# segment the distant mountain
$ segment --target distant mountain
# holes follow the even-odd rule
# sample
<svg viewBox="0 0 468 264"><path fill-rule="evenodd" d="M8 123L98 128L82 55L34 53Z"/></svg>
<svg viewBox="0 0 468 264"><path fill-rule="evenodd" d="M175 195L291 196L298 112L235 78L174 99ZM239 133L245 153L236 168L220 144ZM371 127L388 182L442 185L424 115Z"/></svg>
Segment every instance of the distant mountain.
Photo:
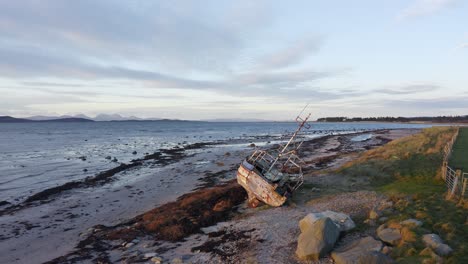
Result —
<svg viewBox="0 0 468 264"><path fill-rule="evenodd" d="M202 121L213 122L275 122L273 121L261 119L247 118L241 119L243 118L234 118L230 119L210 119L204 120Z"/></svg>
<svg viewBox="0 0 468 264"><path fill-rule="evenodd" d="M0 116L0 123L21 123L30 122L34 122L34 121L26 119L19 118L15 118L10 116Z"/></svg>
<svg viewBox="0 0 468 264"><path fill-rule="evenodd" d="M96 121L149 121L162 120L159 118L150 118L146 119L133 116L127 117L122 116L118 114L99 114L94 117L94 118L87 116L83 114L79 114L75 115L71 115L53 116L44 116L40 115L23 118L26 119L38 121L51 120L69 118L81 118Z"/></svg>
<svg viewBox="0 0 468 264"><path fill-rule="evenodd" d="M29 119L21 118L16 118L9 116L0 116L0 123L22 123L41 122L94 122L93 120L82 118L68 117L70 118L58 118L54 119L38 120Z"/></svg>
<svg viewBox="0 0 468 264"><path fill-rule="evenodd" d="M78 114L80 115L76 115L72 116L71 115L53 116L44 116L40 115L23 118L25 119L37 121L41 121L54 120L61 119L78 118L92 120L92 118L82 114Z"/></svg>
<svg viewBox="0 0 468 264"><path fill-rule="evenodd" d="M69 117L71 118L62 118L47 120L41 121L37 121L40 122L94 122L94 120L87 119L83 118Z"/></svg>

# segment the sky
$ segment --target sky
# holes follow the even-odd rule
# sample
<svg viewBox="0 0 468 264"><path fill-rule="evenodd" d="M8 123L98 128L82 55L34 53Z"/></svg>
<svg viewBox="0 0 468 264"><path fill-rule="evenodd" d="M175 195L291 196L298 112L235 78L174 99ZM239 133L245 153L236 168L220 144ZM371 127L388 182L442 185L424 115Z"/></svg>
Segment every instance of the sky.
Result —
<svg viewBox="0 0 468 264"><path fill-rule="evenodd" d="M313 118L329 116L426 116L468 115L468 0L366 0L242 1L206 0L202 1L172 0L168 1L116 0L26 0L18 1L0 0L0 115L16 116L82 114L92 116L102 113L129 116L188 119L193 120L216 119L246 119L291 120L307 103Z"/></svg>

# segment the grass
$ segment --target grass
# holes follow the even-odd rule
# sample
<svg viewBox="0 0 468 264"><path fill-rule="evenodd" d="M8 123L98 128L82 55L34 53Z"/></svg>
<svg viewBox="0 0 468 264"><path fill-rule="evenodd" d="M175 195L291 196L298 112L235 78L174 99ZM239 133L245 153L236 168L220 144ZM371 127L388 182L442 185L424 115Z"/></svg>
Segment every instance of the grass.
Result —
<svg viewBox="0 0 468 264"><path fill-rule="evenodd" d="M468 128L464 127L459 129L459 134L455 143L452 150L453 150L449 163L450 166L455 169L460 169L465 172L468 172Z"/></svg>
<svg viewBox="0 0 468 264"><path fill-rule="evenodd" d="M394 202L394 212L388 215L390 222L398 222L410 218L416 218L424 222L423 226L408 233L413 239L394 248L392 256L399 263L420 263L426 257L418 255L425 247L421 241L421 235L429 233L438 233L442 239L454 249L453 255L444 258L445 263L468 263L468 206L463 207L451 201L445 200L445 188L444 183L440 178L440 169L443 157L442 152L445 145L455 132L455 128L445 127L436 127L434 128L424 129L421 133L394 141L384 146L367 152L357 159L347 164L338 171L344 176L354 178L363 177L368 179L368 185L377 191L388 195ZM468 134L468 130L464 130L463 139Z"/></svg>

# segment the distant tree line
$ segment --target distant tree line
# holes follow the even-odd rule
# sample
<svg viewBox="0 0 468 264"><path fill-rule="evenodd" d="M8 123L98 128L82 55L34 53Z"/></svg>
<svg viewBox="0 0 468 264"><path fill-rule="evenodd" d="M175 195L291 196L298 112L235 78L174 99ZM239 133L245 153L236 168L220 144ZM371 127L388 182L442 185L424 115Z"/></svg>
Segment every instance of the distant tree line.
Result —
<svg viewBox="0 0 468 264"><path fill-rule="evenodd" d="M426 117L364 117L366 118L360 117L355 117L351 118L345 117L330 117L320 118L316 120L319 122L359 122L363 121L380 122L422 122L445 123L468 123L468 115L461 116L448 116Z"/></svg>

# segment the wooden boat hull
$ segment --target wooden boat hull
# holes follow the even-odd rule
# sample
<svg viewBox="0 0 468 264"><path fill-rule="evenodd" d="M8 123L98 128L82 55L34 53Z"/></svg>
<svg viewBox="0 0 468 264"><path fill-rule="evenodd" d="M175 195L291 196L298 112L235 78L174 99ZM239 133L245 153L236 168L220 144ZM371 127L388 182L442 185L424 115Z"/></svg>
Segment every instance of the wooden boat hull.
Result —
<svg viewBox="0 0 468 264"><path fill-rule="evenodd" d="M284 204L287 198L279 194L275 190L276 186L269 183L262 177L256 173L253 169L250 169L242 163L241 164L237 173L237 180L240 185L247 191L249 198L249 207L255 207L259 205L260 201L272 206L276 207L280 206Z"/></svg>

